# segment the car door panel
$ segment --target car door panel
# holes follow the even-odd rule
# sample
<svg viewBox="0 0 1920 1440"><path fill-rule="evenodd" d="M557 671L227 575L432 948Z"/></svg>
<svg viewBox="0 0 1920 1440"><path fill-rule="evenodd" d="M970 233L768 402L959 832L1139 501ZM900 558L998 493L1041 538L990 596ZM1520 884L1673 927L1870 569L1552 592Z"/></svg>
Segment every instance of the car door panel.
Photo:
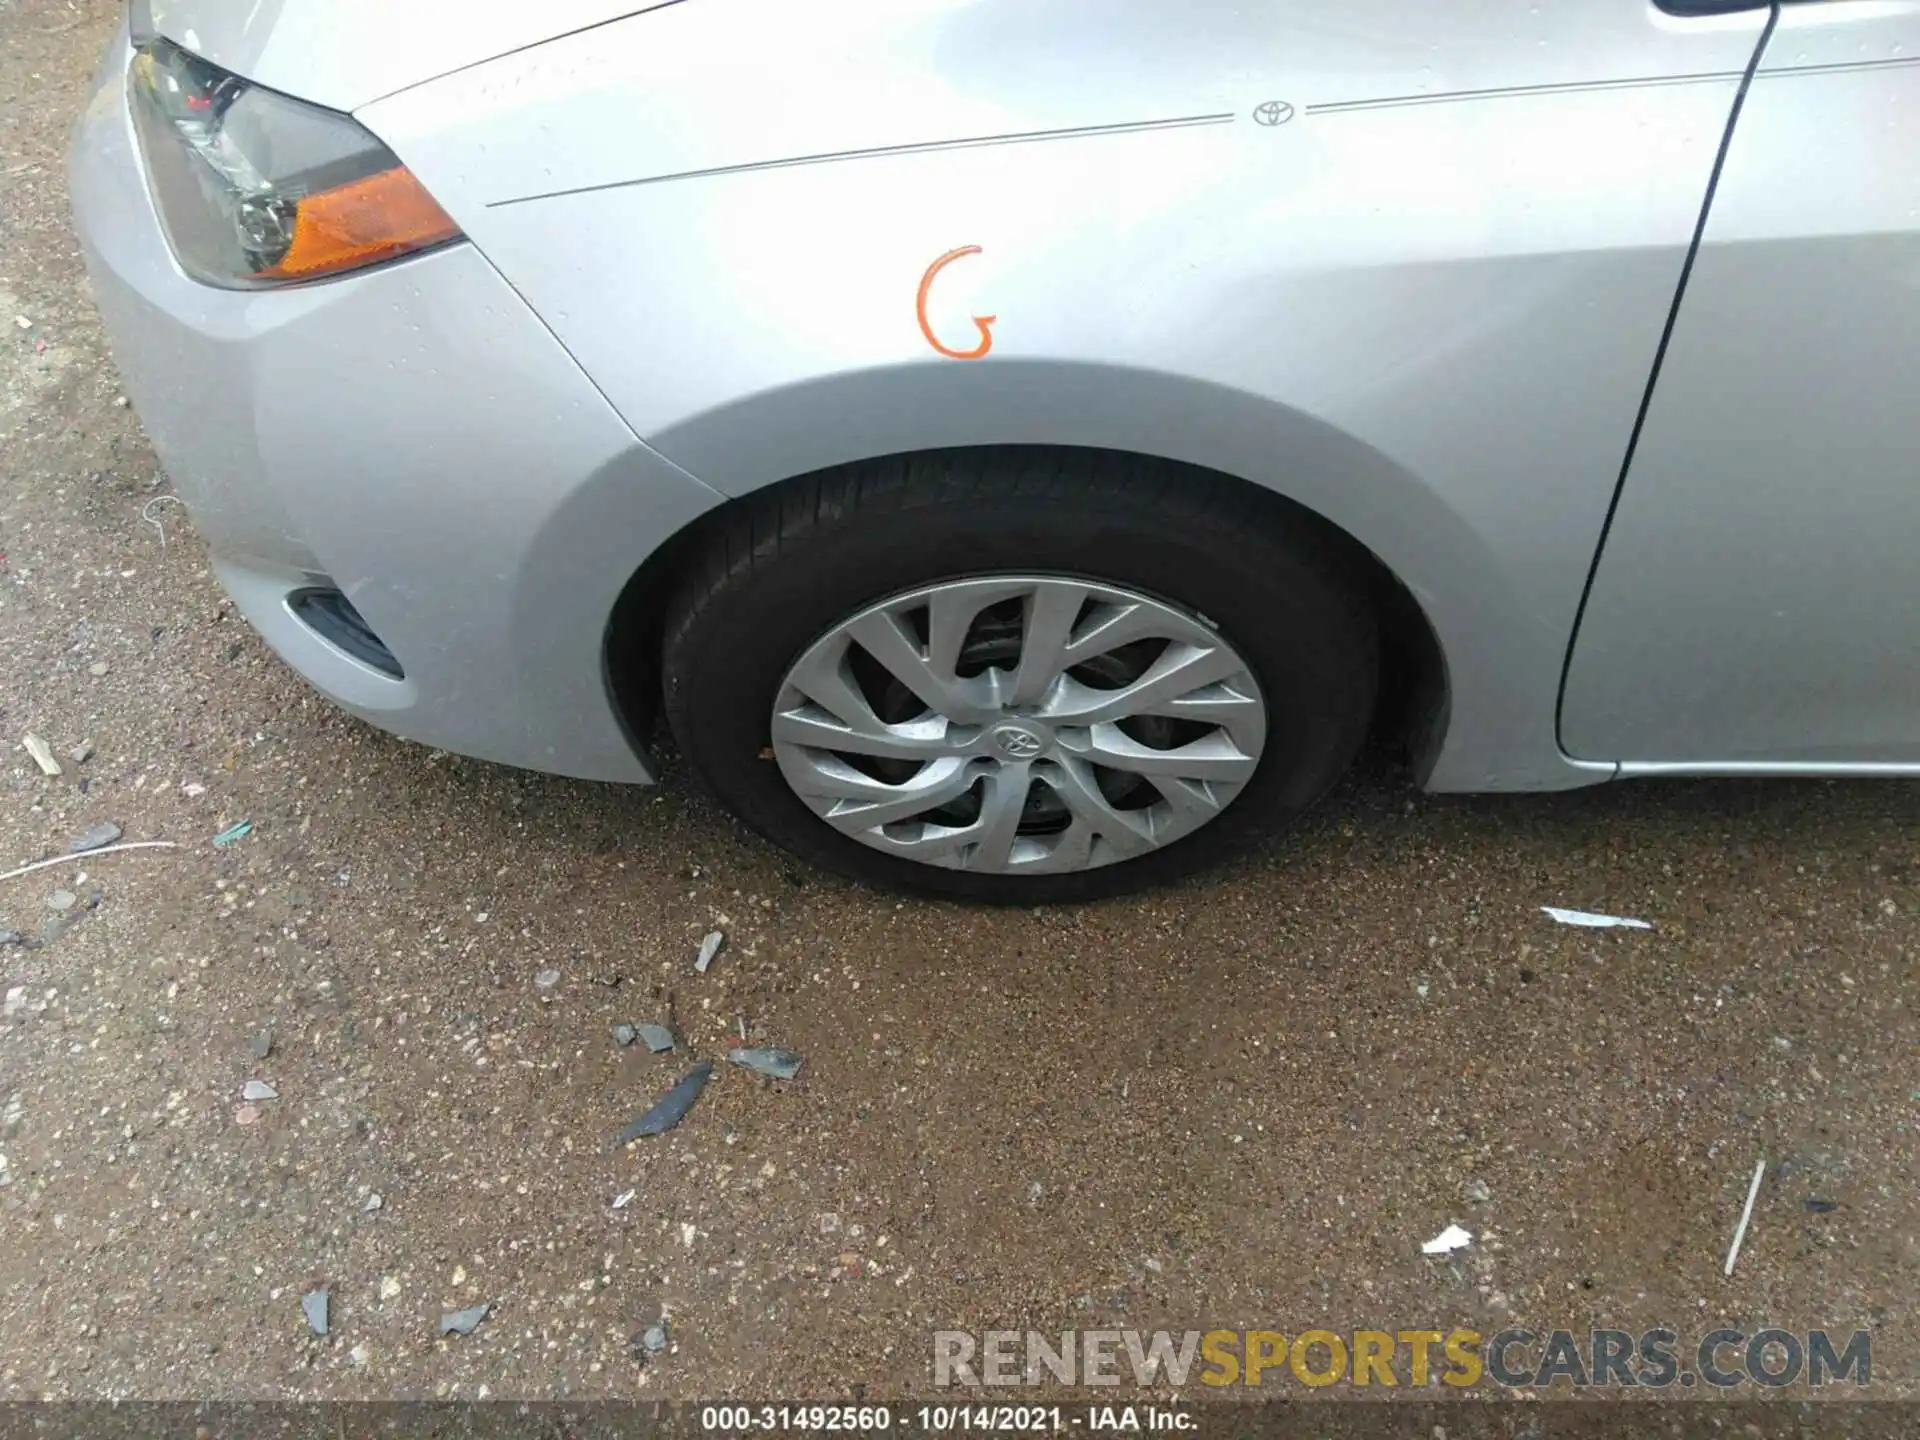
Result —
<svg viewBox="0 0 1920 1440"><path fill-rule="evenodd" d="M1567 751L1585 759L1694 770L1843 765L1920 765L1920 316L1920 5L1837 1L1786 6L1744 105L1628 478L1596 572L1566 681L1562 737Z"/></svg>

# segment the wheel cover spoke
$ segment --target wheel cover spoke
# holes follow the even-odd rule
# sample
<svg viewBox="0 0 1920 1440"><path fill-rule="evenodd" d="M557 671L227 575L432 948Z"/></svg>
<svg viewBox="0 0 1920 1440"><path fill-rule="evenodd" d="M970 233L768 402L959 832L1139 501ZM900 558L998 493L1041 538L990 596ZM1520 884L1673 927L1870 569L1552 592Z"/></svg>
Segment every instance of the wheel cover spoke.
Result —
<svg viewBox="0 0 1920 1440"><path fill-rule="evenodd" d="M933 585L879 602L838 623L800 655L782 682L769 720L773 755L794 794L825 822L862 844L918 863L1005 874L1067 873L1122 861L1158 849L1216 818L1254 777L1268 728L1265 701L1246 661L1206 621L1171 604L1092 579L1061 576L984 576Z"/></svg>
<svg viewBox="0 0 1920 1440"><path fill-rule="evenodd" d="M948 734L952 728L944 717L932 716L899 725L884 725L876 721L873 727L853 728L818 707L809 706L777 712L773 718L772 735L774 741L842 753L885 758L933 758L949 752Z"/></svg>
<svg viewBox="0 0 1920 1440"><path fill-rule="evenodd" d="M1030 705L1040 702L1071 662L1066 659L1074 624L1086 600L1085 588L1062 583L1037 590L1028 597L1023 618L1022 647L1009 698L1013 704Z"/></svg>

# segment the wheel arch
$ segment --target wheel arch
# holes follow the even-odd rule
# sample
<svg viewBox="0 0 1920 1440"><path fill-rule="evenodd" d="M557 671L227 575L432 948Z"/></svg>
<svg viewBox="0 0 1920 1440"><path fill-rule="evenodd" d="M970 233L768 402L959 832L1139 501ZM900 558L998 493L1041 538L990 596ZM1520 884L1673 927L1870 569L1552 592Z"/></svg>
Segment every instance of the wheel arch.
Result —
<svg viewBox="0 0 1920 1440"><path fill-rule="evenodd" d="M1447 662L1438 637L1422 603L1384 561L1349 532L1269 487L1165 455L1129 451L1120 452L1180 470L1202 473L1248 493L1256 515L1297 534L1303 522L1344 554L1365 584L1381 634L1383 672L1375 733L1402 751L1418 775L1425 773L1444 736L1448 712ZM961 447L925 447L879 455L866 455L786 476L732 497L680 529L646 559L626 583L608 621L605 640L606 669L614 701L631 733L644 738L655 731L660 709L658 662L664 620L675 596L708 546L730 530L738 513L784 487L798 488L821 473L867 462L908 458L959 448L1004 452L1008 463L1030 465L1041 455L1113 449L1109 446L1002 444Z"/></svg>
<svg viewBox="0 0 1920 1440"><path fill-rule="evenodd" d="M673 422L646 436L649 446L734 502L806 475L889 456L996 445L1034 445L1125 453L1214 472L1306 512L1365 551L1393 583L1388 592L1414 638L1401 647L1430 677L1413 687L1409 748L1417 781L1434 790L1565 789L1602 778L1566 760L1554 733L1552 707L1567 635L1522 598L1536 560L1504 549L1411 464L1328 418L1247 390L1178 371L1060 358L993 357L977 361L922 360L840 371L764 390ZM717 520L711 514L673 537L643 563L611 617L623 635L657 611L663 585ZM609 672L631 723L646 724L644 664L610 661Z"/></svg>

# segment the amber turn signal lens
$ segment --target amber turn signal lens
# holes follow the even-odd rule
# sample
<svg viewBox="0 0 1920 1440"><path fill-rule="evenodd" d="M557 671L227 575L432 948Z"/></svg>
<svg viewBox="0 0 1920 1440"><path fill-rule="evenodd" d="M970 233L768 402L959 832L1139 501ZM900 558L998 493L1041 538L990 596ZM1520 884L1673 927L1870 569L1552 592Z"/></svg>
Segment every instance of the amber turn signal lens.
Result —
<svg viewBox="0 0 1920 1440"><path fill-rule="evenodd" d="M254 274L257 279L306 280L369 265L461 237L459 229L406 166L397 166L349 183L301 197L295 209L292 243L277 263Z"/></svg>

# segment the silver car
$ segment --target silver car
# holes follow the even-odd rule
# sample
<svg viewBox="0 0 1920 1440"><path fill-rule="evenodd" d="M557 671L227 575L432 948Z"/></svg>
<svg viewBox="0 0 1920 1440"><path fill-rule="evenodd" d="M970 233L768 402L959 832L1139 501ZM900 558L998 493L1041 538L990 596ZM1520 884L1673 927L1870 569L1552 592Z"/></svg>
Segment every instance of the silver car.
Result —
<svg viewBox="0 0 1920 1440"><path fill-rule="evenodd" d="M131 394L232 595L268 642L323 693L377 725L450 751L607 782L649 782L662 716L688 766L746 823L799 855L882 884L1026 903L1094 896L1190 870L1301 810L1338 780L1372 727L1398 737L1430 790L1553 790L1639 775L1920 775L1920 5L1913 0L1180 0L681 0L471 0L458 12L380 0L137 0L77 129L71 188L92 277Z"/></svg>

